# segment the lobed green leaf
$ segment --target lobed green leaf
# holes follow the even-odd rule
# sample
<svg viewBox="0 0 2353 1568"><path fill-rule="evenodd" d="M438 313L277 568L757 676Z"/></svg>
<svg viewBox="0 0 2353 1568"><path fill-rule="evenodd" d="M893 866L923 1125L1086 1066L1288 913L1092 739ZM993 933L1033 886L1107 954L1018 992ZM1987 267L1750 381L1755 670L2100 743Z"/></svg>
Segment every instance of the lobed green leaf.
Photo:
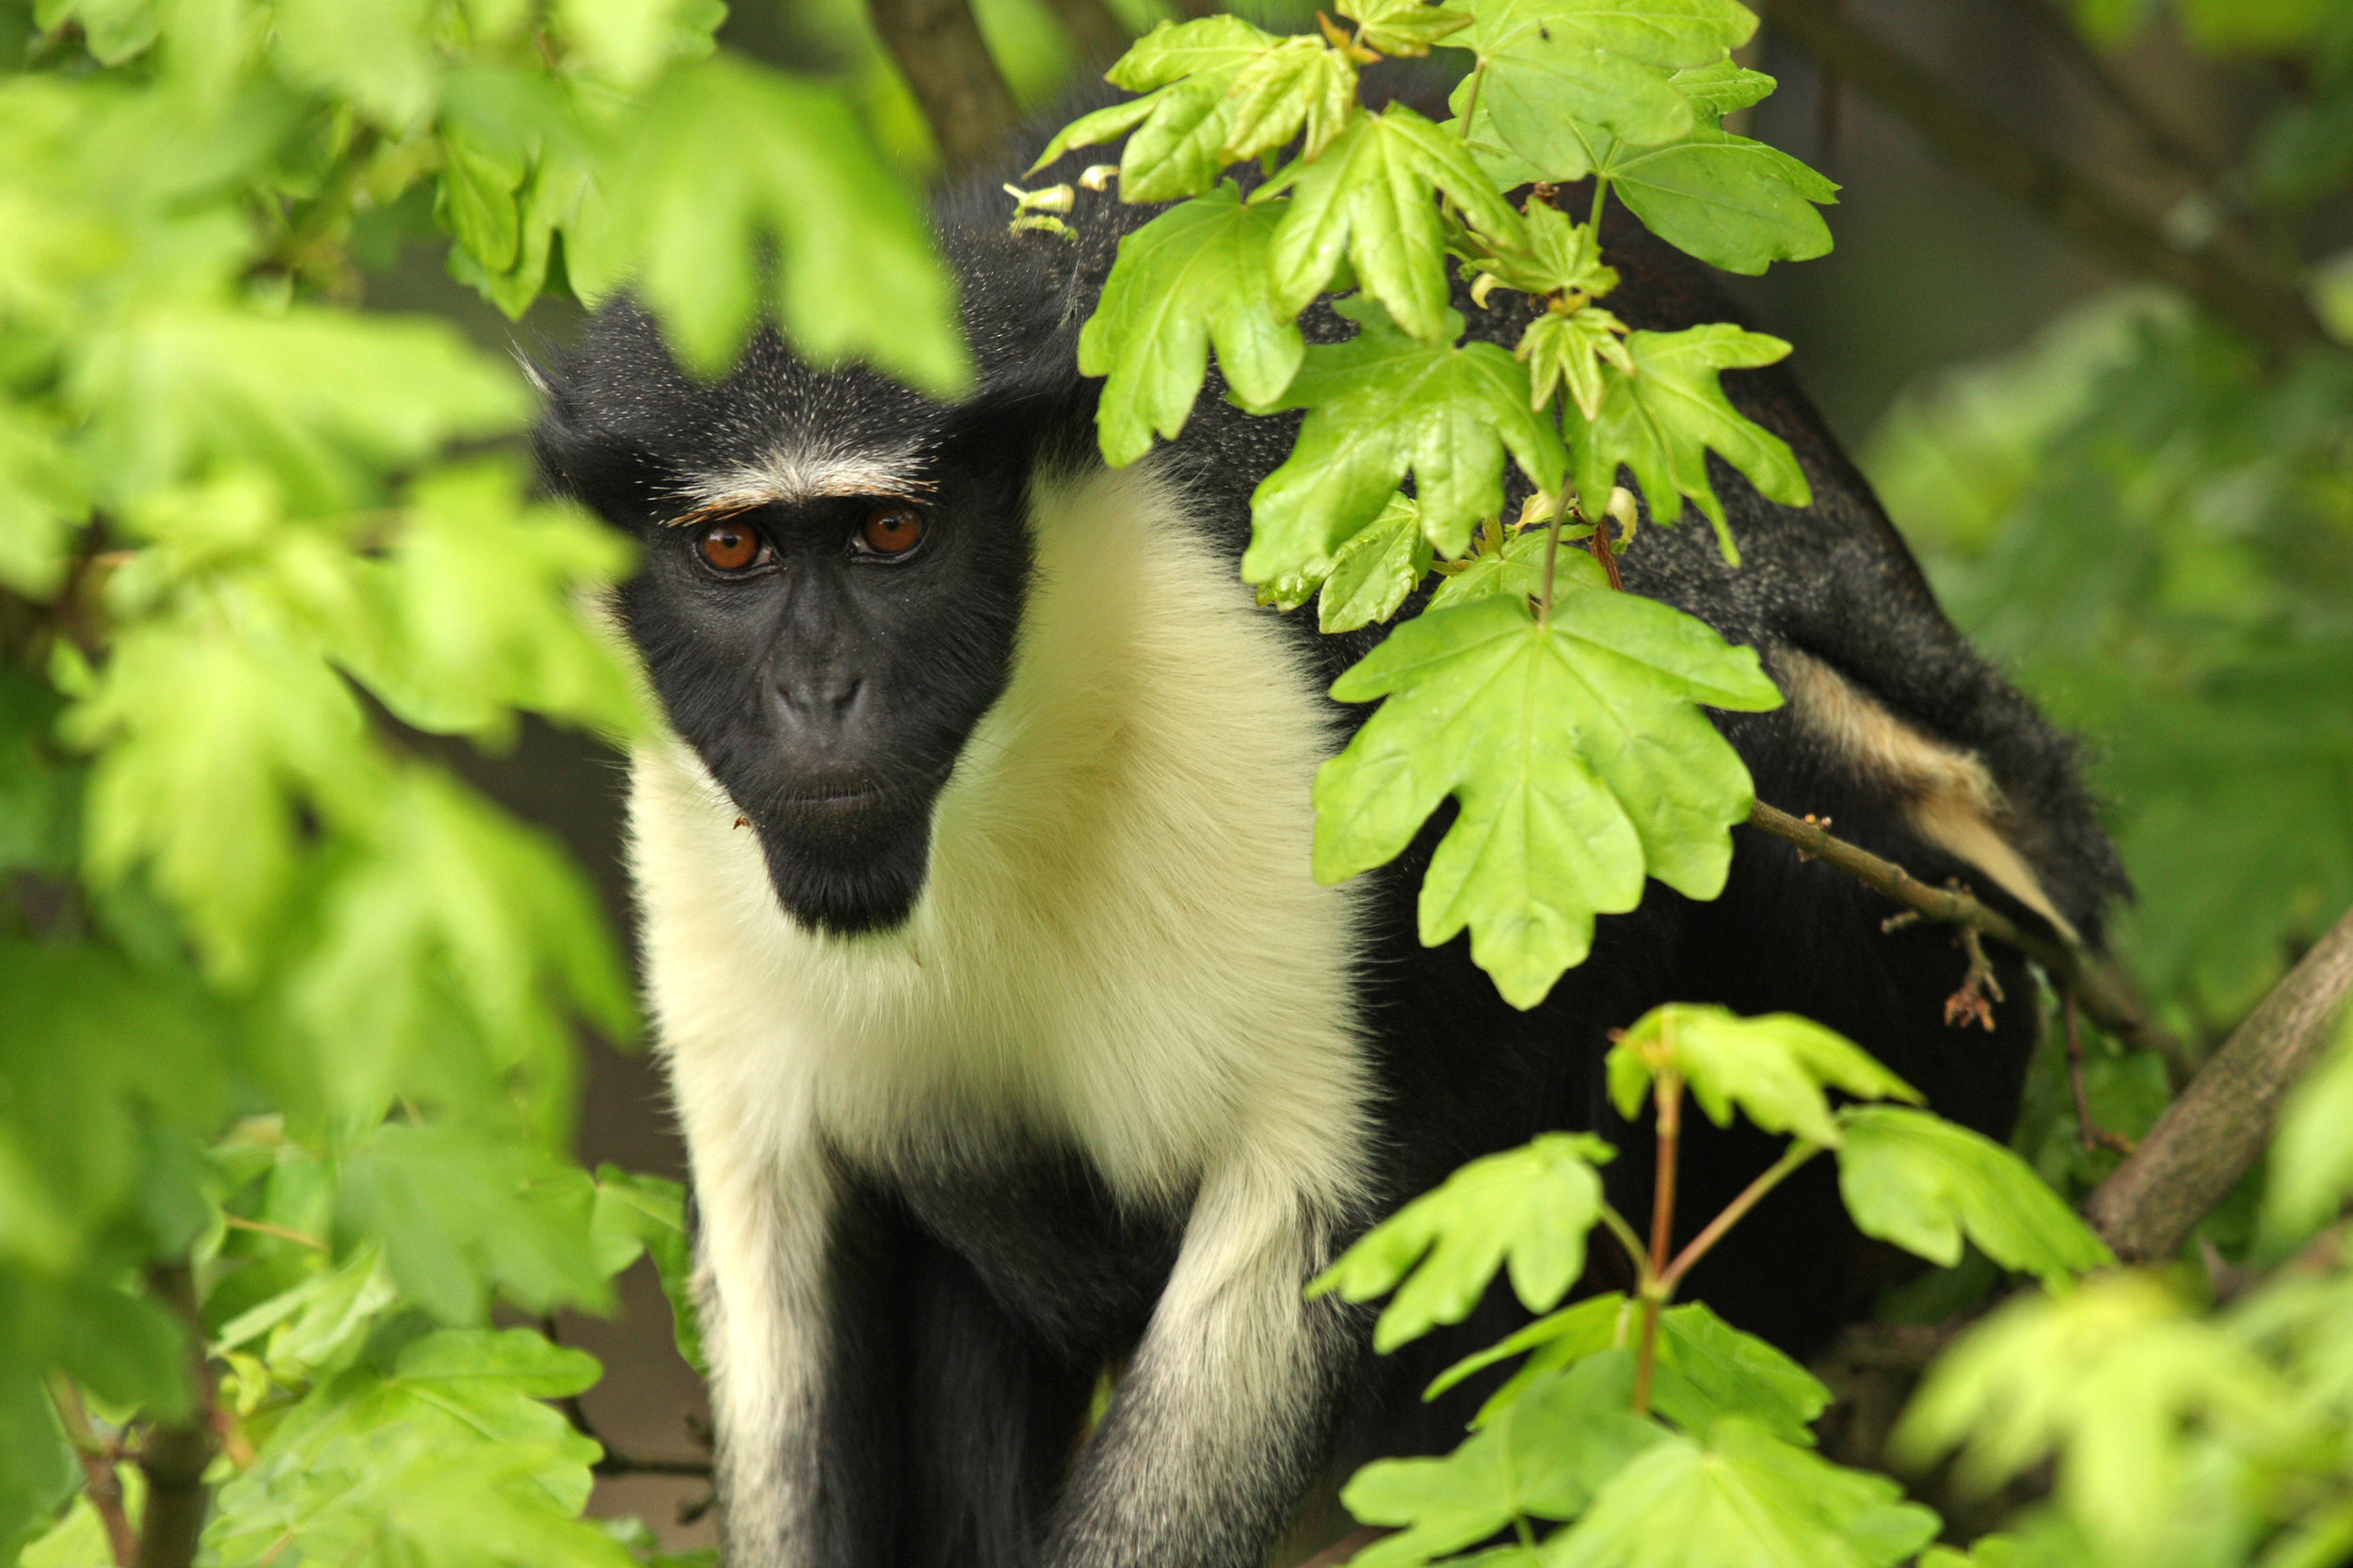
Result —
<svg viewBox="0 0 2353 1568"><path fill-rule="evenodd" d="M1859 1047L1814 1020L1789 1013L1742 1017L1713 1004L1670 1003L1655 1008L1624 1032L1606 1059L1609 1092L1622 1115L1636 1116L1659 1071L1673 1070L1683 1080L1695 1102L1717 1126L1729 1127L1736 1109L1765 1131L1789 1134L1822 1147L1841 1145L1842 1127L1832 1112L1825 1091L1833 1089L1864 1098L1919 1101L1923 1096Z"/></svg>
<svg viewBox="0 0 2353 1568"><path fill-rule="evenodd" d="M1842 1197L1860 1230L1945 1266L1958 1262L1964 1237L2004 1269L2032 1272L2056 1289L2082 1272L2114 1263L2108 1249L2023 1160L1981 1135L1927 1112L1889 1107L1852 1107L1840 1112L1837 1147Z"/></svg>
<svg viewBox="0 0 2353 1568"><path fill-rule="evenodd" d="M1478 1304L1497 1270L1508 1264L1514 1291L1531 1311L1545 1311L1556 1304L1582 1272L1586 1233L1598 1219L1603 1196L1596 1166L1613 1157L1609 1145L1586 1134L1548 1133L1517 1149L1474 1160L1370 1231L1308 1287L1311 1298L1336 1290L1347 1300L1363 1303L1396 1288L1397 1295L1375 1324L1375 1348L1385 1352L1443 1324L1460 1321Z"/></svg>

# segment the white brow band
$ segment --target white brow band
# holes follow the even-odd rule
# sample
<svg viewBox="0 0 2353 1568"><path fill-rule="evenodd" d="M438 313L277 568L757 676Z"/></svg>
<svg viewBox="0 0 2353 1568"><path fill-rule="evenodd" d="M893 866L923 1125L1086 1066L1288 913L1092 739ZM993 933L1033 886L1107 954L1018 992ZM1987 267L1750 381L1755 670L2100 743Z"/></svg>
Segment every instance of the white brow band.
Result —
<svg viewBox="0 0 2353 1568"><path fill-rule="evenodd" d="M681 488L692 506L668 521L681 526L770 504L796 504L818 499L871 496L913 501L924 500L936 483L916 475L914 456L882 459L869 456L800 455L778 452L758 466L745 466L702 477Z"/></svg>

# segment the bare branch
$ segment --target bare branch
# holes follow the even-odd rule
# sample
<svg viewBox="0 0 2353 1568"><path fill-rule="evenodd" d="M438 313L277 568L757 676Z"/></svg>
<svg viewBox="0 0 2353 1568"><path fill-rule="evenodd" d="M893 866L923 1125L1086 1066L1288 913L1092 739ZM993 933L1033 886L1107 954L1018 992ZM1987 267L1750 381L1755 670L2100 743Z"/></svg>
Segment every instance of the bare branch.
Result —
<svg viewBox="0 0 2353 1568"><path fill-rule="evenodd" d="M121 1480L117 1467L120 1457L120 1445L100 1438L89 1418L78 1389L61 1374L51 1375L50 1390L55 1407L85 1474L85 1494L101 1521L112 1559L119 1568L136 1568L138 1545L136 1533L127 1515Z"/></svg>
<svg viewBox="0 0 2353 1568"><path fill-rule="evenodd" d="M2221 161L2177 130L2129 85L2086 38L2071 17L2051 0L2007 0L2009 7L2033 25L2047 46L2135 130L2148 151L2186 178L2205 186L2217 183L2225 172Z"/></svg>
<svg viewBox="0 0 2353 1568"><path fill-rule="evenodd" d="M2169 240L2160 223L2085 173L2069 166L1954 93L1936 76L1842 16L1836 0L1773 0L1768 10L1772 26L1798 40L1823 67L1871 98L1888 113L1910 126L1954 166L1969 170L2030 211L2119 264L2173 285L2195 297L2203 309L2276 352L2324 341L2324 334L2294 280L2281 276L2254 246L2227 227L2199 249L2181 249Z"/></svg>
<svg viewBox="0 0 2353 1568"><path fill-rule="evenodd" d="M2137 1048L2155 1050L2186 1079L2186 1056L2179 1041L2151 1022L2124 982L2107 966L2073 944L2024 928L1962 890L1928 887L1897 865L1836 838L1816 822L1796 817L1760 801L1753 808L1749 823L1853 875L1875 889L1930 919L1973 929L2018 950L2042 967L2061 991L2072 991L2087 1014L2111 1033Z"/></svg>
<svg viewBox="0 0 2353 1568"><path fill-rule="evenodd" d="M2236 1029L2133 1152L2088 1198L2084 1213L2121 1258L2130 1262L2169 1257L2256 1160L2270 1137L2281 1098L2329 1044L2331 1022L2353 988L2353 910L2349 910Z"/></svg>
<svg viewBox="0 0 2353 1568"><path fill-rule="evenodd" d="M924 115L945 163L952 167L971 165L994 153L1016 118L1016 106L966 0L871 0L870 13L879 34Z"/></svg>

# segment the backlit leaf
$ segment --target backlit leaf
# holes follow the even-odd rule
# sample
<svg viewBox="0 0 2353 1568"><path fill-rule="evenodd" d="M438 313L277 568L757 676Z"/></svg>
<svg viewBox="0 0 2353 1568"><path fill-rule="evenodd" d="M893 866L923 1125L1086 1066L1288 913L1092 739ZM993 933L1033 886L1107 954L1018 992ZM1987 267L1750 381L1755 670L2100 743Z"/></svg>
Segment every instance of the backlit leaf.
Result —
<svg viewBox="0 0 2353 1568"><path fill-rule="evenodd" d="M1532 1007L1590 946L1593 915L1634 908L1649 873L1692 897L1714 897L1730 867L1729 825L1747 815L1752 792L1745 767L1696 705L1762 711L1781 700L1750 649L1730 648L1708 628L1657 602L1601 589L1567 593L1543 626L1525 599L1504 595L1426 614L1400 629L1333 687L1340 701L1389 697L1341 754L1318 771L1317 876L1333 884L1395 857L1449 794L1463 808L1434 854L1419 897L1420 937L1433 946L1470 926L1473 955L1514 1006Z"/></svg>
<svg viewBox="0 0 2353 1568"><path fill-rule="evenodd" d="M2036 1272L2049 1288L2061 1287L2082 1272L2114 1262L2108 1249L2035 1173L2009 1150L1975 1132L1926 1112L1891 1107L1850 1107L1839 1112L1838 1156L1842 1196L1859 1229L1945 1266L1959 1261L1963 1236L2002 1268Z"/></svg>
<svg viewBox="0 0 2353 1568"><path fill-rule="evenodd" d="M1711 449L1737 469L1767 498L1796 507L1811 504L1811 488L1786 443L1735 410L1718 381L1721 370L1774 364L1790 351L1785 342L1724 324L1712 324L1672 333L1636 331L1624 341L1635 369L1603 368L1603 402L1597 419L1568 422L1577 488L1581 495L1608 496L1622 464L1632 470L1654 519L1671 523L1681 516L1684 497L1693 500L1714 526L1728 561L1738 562L1722 506L1707 476L1706 456Z"/></svg>
<svg viewBox="0 0 2353 1568"><path fill-rule="evenodd" d="M1244 204L1231 181L1210 194L1172 208L1122 240L1099 305L1080 333L1078 360L1082 374L1107 376L1096 418L1105 461L1120 467L1149 451L1154 430L1171 440L1182 430L1206 371L1209 348L1214 342L1222 373L1242 402L1266 405L1280 396L1301 363L1305 344L1296 323L1278 318L1268 287L1266 263L1279 210Z"/></svg>
<svg viewBox="0 0 2353 1568"><path fill-rule="evenodd" d="M1832 1088L1862 1098L1920 1100L1920 1095L1850 1041L1809 1018L1787 1013L1743 1018L1720 1006L1673 1002L1655 1008L1625 1030L1609 1054L1607 1067L1611 1096L1623 1115L1636 1115L1658 1072L1671 1069L1679 1075L1702 1111L1719 1127L1729 1126L1736 1109L1768 1132L1789 1134L1826 1147L1839 1144L1842 1136L1824 1092Z"/></svg>
<svg viewBox="0 0 2353 1568"><path fill-rule="evenodd" d="M1274 408L1309 410L1290 457L1259 484L1253 496L1254 539L1242 561L1243 580L1257 583L1296 570L1322 571L1346 539L1377 517L1410 472L1424 532L1442 553L1459 554L1478 520L1502 510L1505 451L1541 489L1558 489L1564 456L1550 423L1530 411L1524 370L1496 344L1427 344L1407 336L1364 300L1348 300L1337 309L1360 324L1359 335L1342 344L1313 346ZM1460 318L1449 311L1446 336L1460 334Z"/></svg>
<svg viewBox="0 0 2353 1568"><path fill-rule="evenodd" d="M1508 1262L1514 1291L1532 1312L1554 1306L1582 1271L1586 1233L1598 1219L1602 1198L1597 1165L1612 1158L1609 1146L1586 1134L1548 1133L1519 1148L1472 1161L1367 1234L1308 1288L1311 1297L1337 1289L1345 1299L1361 1302L1398 1290L1375 1328L1375 1348L1386 1352L1445 1323L1458 1322L1478 1304L1497 1271Z"/></svg>

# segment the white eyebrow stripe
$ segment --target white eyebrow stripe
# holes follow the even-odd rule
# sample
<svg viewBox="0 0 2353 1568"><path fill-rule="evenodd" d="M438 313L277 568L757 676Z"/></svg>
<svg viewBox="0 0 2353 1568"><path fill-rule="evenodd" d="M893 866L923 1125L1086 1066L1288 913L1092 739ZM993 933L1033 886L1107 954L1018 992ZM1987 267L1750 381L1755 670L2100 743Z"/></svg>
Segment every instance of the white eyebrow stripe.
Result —
<svg viewBox="0 0 2353 1568"><path fill-rule="evenodd" d="M668 520L675 525L770 504L798 504L814 499L872 496L920 501L935 488L935 481L920 476L914 453L889 457L778 453L760 463L699 476L680 489L691 506Z"/></svg>

